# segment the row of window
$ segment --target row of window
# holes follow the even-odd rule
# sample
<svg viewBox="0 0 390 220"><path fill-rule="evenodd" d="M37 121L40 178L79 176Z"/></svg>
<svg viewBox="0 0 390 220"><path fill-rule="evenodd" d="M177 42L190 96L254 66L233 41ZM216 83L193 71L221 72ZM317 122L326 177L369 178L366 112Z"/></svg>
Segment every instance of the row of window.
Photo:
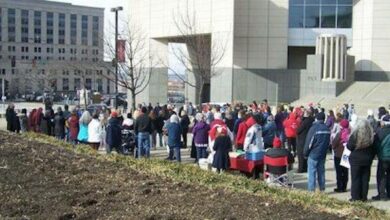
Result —
<svg viewBox="0 0 390 220"><path fill-rule="evenodd" d="M80 59L76 57L70 57L69 60L71 61L75 61L79 60L82 61L89 61L89 60L93 62L99 62L100 58L98 58L94 57L89 59L90 58L80 58ZM42 58L42 56L31 56L32 61L33 60L37 60L39 61L45 59L45 57ZM19 57L21 58L19 59L24 60L30 60L30 56L26 55L23 55ZM66 57L62 56L59 56L57 60L62 61L67 60ZM13 56L9 55L8 58L10 60L17 60L17 56ZM53 56L47 56L46 59L47 61L54 60ZM2 54L1 56L0 54L0 60L4 59L3 58Z"/></svg>
<svg viewBox="0 0 390 220"><path fill-rule="evenodd" d="M10 8L6 11L8 11L8 42L16 42L16 32L15 28L16 24L16 15L15 9ZM28 35L29 31L29 10L21 10L21 42L29 42L29 39ZM41 43L41 34L42 16L42 12L38 11L34 11L34 39L33 39L35 43ZM64 13L58 13L58 44L65 44L66 26L66 17ZM46 42L49 44L53 44L53 40L54 12L47 12L46 27L47 25L47 37ZM93 15L92 20L92 46L98 46L99 42L99 17ZM81 34L81 43L84 45L88 45L88 26L89 16L83 15L81 17L81 23L82 27ZM76 45L77 43L77 28L78 16L75 14L71 14L71 44ZM0 20L2 16L0 7ZM2 41L1 32L0 33L0 41ZM0 21L0 32L1 30L1 19Z"/></svg>
<svg viewBox="0 0 390 220"><path fill-rule="evenodd" d="M21 46L21 52L26 53L30 52L29 51L29 46ZM16 46L8 46L8 52L16 52ZM37 53L41 53L42 51L42 47L34 47L34 52ZM67 53L66 52L66 48L58 48L58 53L63 54ZM70 54L77 54L77 48L69 48ZM50 47L47 47L46 50L47 53L54 53L54 48ZM99 49L92 49L92 55L99 55ZM81 52L81 54L86 55L88 55L88 49L82 49ZM0 44L0 51L2 51L2 47Z"/></svg>

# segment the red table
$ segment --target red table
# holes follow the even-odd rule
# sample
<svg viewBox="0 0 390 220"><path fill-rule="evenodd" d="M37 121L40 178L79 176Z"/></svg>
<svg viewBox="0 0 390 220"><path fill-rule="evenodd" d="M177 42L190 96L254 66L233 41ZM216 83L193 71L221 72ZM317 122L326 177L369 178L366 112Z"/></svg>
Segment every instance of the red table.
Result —
<svg viewBox="0 0 390 220"><path fill-rule="evenodd" d="M252 174L250 175L255 178L259 178L259 173L263 171L263 167L264 163L263 160L254 161L248 160L241 156L241 157L234 158L230 157L230 169L233 170L237 170L248 174Z"/></svg>

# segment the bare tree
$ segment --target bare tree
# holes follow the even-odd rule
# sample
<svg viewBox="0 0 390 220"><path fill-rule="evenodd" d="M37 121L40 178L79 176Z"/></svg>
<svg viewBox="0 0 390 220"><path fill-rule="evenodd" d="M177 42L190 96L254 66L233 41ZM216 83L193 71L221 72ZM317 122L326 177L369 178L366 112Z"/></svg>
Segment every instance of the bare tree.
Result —
<svg viewBox="0 0 390 220"><path fill-rule="evenodd" d="M137 96L141 93L148 87L153 69L155 65L153 58L148 49L147 39L140 28L134 26L127 22L126 28L120 35L120 40L124 42L124 60L120 61L113 60L113 64L118 61L118 85L128 90L131 93L132 109L136 109L136 104ZM107 50L108 56L115 57L115 43L106 39L105 42ZM104 76L115 83L115 75Z"/></svg>
<svg viewBox="0 0 390 220"><path fill-rule="evenodd" d="M190 11L187 3L186 10L178 10L178 13L173 15L174 20L174 24L180 36L174 39L174 42L182 43L186 45L186 47L177 47L172 50L173 55L184 68L187 74L192 74L195 78L195 82L191 81L188 77L182 75L182 73L178 73L175 69L166 64L163 64L181 80L187 85L198 89L199 93L198 101L200 105L206 92L205 88L206 84L210 83L211 78L219 74L217 67L224 57L227 45L227 41L223 39L213 40L213 36L210 34L203 34L204 32L197 18L195 11Z"/></svg>

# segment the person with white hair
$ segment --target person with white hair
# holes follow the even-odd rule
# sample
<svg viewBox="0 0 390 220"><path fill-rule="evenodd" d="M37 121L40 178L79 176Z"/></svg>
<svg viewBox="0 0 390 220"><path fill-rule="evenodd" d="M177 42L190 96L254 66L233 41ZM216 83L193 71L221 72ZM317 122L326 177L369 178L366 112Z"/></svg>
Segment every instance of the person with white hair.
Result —
<svg viewBox="0 0 390 220"><path fill-rule="evenodd" d="M352 180L351 189L351 201L367 201L367 197L369 186L371 168L372 162L375 156L375 149L373 145L374 139L374 132L368 120L359 120L356 125L353 129L346 147L352 152L349 157L349 161L351 168L351 182Z"/></svg>
<svg viewBox="0 0 390 220"><path fill-rule="evenodd" d="M169 120L171 122L167 125L168 139L169 153L168 160L174 160L174 158L175 158L177 162L181 162L181 158L180 149L182 145L181 139L182 129L179 123L179 117L175 114L171 116Z"/></svg>
<svg viewBox="0 0 390 220"><path fill-rule="evenodd" d="M88 143L88 125L91 121L92 119L91 115L88 111L84 111L81 116L79 120L79 132L77 138L78 142L83 143Z"/></svg>
<svg viewBox="0 0 390 220"><path fill-rule="evenodd" d="M205 122L203 114L199 113L197 113L195 117L196 119L196 123L192 130L194 141L194 142L196 149L196 156L197 162L198 160L203 158L207 158L208 137L208 133L210 129L210 126Z"/></svg>

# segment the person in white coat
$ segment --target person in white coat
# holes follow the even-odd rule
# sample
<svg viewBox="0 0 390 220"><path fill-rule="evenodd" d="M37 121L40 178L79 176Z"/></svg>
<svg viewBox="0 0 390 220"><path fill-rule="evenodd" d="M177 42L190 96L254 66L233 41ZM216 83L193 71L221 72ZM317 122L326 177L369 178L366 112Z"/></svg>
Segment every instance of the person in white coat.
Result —
<svg viewBox="0 0 390 220"><path fill-rule="evenodd" d="M101 142L102 133L102 129L101 124L99 120L99 115L95 113L96 114L93 114L92 120L88 125L88 142L91 147L95 150L98 150Z"/></svg>
<svg viewBox="0 0 390 220"><path fill-rule="evenodd" d="M246 134L244 142L244 151L257 151L262 150L264 149L264 145L262 135L262 126L261 128L262 119L261 115L254 115L253 118L255 119L256 123L249 128Z"/></svg>

